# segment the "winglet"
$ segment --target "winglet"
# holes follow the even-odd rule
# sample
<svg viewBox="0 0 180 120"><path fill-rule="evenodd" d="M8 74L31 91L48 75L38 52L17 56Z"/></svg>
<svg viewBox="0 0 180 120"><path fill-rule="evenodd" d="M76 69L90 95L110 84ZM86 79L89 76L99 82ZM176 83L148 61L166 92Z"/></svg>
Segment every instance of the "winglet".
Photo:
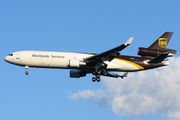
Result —
<svg viewBox="0 0 180 120"><path fill-rule="evenodd" d="M130 37L126 43L125 44L126 46L131 44L134 38L135 37Z"/></svg>

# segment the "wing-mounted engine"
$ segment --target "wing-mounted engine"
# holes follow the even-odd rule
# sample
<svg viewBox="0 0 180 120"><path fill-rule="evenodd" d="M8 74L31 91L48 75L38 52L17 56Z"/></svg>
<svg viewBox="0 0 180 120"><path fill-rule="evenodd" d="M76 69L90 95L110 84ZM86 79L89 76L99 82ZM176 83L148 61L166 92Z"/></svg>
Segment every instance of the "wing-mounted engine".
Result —
<svg viewBox="0 0 180 120"><path fill-rule="evenodd" d="M86 76L86 72L85 72L81 70L70 70L70 77L73 78L78 78Z"/></svg>
<svg viewBox="0 0 180 120"><path fill-rule="evenodd" d="M69 66L72 67L79 68L81 66L86 65L86 63L77 59L72 59L70 60L69 61Z"/></svg>
<svg viewBox="0 0 180 120"><path fill-rule="evenodd" d="M173 57L173 54L176 54L176 50L170 49L155 49L145 48L139 47L138 50L138 55L144 56L155 57L160 55L164 53L168 53L167 52L169 53L167 57Z"/></svg>

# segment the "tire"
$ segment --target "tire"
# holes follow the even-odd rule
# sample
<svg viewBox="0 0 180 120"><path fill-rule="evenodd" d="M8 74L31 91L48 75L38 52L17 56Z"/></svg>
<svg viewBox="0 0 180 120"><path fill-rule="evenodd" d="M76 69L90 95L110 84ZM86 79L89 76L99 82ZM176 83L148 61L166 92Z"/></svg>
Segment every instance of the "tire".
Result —
<svg viewBox="0 0 180 120"><path fill-rule="evenodd" d="M101 79L99 78L97 78L97 82L100 82Z"/></svg>
<svg viewBox="0 0 180 120"><path fill-rule="evenodd" d="M95 82L96 80L95 76L94 78L93 76L92 81Z"/></svg>
<svg viewBox="0 0 180 120"><path fill-rule="evenodd" d="M28 72L25 72L26 75L28 75Z"/></svg>

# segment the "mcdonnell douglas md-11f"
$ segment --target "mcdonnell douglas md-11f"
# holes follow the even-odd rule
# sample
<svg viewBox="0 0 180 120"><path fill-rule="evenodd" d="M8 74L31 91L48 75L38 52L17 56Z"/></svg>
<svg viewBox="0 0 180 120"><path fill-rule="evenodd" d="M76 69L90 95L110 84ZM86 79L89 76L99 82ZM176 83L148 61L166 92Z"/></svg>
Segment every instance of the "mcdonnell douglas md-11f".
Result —
<svg viewBox="0 0 180 120"><path fill-rule="evenodd" d="M82 53L60 52L33 51L23 51L15 52L10 54L4 58L6 62L16 65L25 67L26 71L25 74L28 75L28 70L30 67L34 68L51 68L66 69L70 69L70 77L75 78L86 76L86 74L91 73L96 76L92 78L93 83L97 80L98 83L100 80L100 75L118 78L119 77L124 78L122 77L126 77L128 72L132 72L146 70L168 65L170 63L164 58L168 57L172 57L174 53L175 54L176 54L176 50L170 49L166 49L166 47L173 33L174 32L165 32L162 36L157 39L154 43L147 48L141 48L143 47L138 48L138 55L140 55L140 57L120 55L120 51L121 51L125 48L130 45L134 37L130 37L128 41L125 43L119 46L107 51L98 54ZM125 72L123 75L115 74L116 73L111 73L112 71Z"/></svg>

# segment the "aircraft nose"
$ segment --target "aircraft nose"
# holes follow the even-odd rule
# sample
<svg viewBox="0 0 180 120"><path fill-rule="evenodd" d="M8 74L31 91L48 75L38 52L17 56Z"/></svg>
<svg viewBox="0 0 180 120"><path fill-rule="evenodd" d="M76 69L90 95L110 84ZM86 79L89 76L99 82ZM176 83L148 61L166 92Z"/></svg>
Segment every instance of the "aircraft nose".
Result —
<svg viewBox="0 0 180 120"><path fill-rule="evenodd" d="M3 59L6 61L7 61L7 56Z"/></svg>
<svg viewBox="0 0 180 120"><path fill-rule="evenodd" d="M7 56L3 59L7 62L9 62L9 56Z"/></svg>

